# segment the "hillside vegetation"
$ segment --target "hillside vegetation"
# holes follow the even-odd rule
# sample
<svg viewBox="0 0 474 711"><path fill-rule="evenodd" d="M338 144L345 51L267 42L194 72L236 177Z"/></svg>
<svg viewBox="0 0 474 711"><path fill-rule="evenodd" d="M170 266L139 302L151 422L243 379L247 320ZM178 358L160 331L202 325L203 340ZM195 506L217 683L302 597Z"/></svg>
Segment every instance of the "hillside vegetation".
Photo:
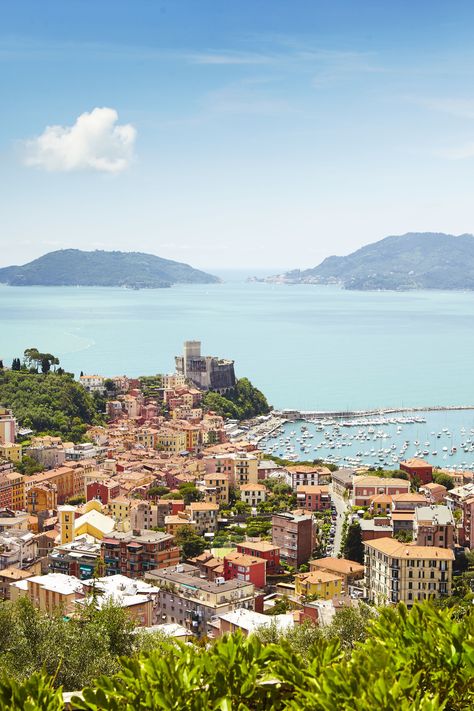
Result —
<svg viewBox="0 0 474 711"><path fill-rule="evenodd" d="M51 252L22 266L12 266L0 269L0 282L15 286L29 286L33 285L52 286L97 286L112 287L123 286L137 288L160 288L182 283L219 283L218 278L185 264L165 259L149 254L137 252L102 251L98 250L90 252L72 249Z"/></svg>
<svg viewBox="0 0 474 711"><path fill-rule="evenodd" d="M282 281L286 283L305 283L322 284L339 283L347 289L367 290L454 289L474 290L474 235L466 234L457 236L440 233L408 233L400 236L391 236L364 247L344 257L332 256L324 260L319 266L304 270L295 270L278 277L270 277L270 281Z"/></svg>
<svg viewBox="0 0 474 711"><path fill-rule="evenodd" d="M242 378L237 380L235 388L224 396L214 392L207 392L203 399L203 407L207 410L212 410L223 417L228 418L242 420L269 413L271 409L263 393L255 387L252 384L247 378Z"/></svg>
<svg viewBox="0 0 474 711"><path fill-rule="evenodd" d="M21 426L30 428L37 432L53 434L60 436L67 440L80 441L86 432L87 426L101 420L94 399L80 384L74 381L72 374L66 373L50 372L46 374L29 372L28 370L10 371L0 370L0 405L11 409Z"/></svg>

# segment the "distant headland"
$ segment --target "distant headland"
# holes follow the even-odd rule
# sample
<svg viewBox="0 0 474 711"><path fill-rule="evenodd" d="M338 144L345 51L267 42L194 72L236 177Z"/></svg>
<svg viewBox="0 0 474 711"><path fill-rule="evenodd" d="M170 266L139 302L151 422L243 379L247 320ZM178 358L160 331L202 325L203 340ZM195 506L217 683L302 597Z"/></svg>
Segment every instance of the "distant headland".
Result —
<svg viewBox="0 0 474 711"><path fill-rule="evenodd" d="M76 249L66 249L48 253L22 266L11 266L0 269L0 282L12 286L88 286L140 288L165 288L177 284L209 284L221 282L218 277L196 269L188 265L149 254L138 252L102 251L83 251Z"/></svg>
<svg viewBox="0 0 474 711"><path fill-rule="evenodd" d="M303 270L295 270L262 279L255 278L251 281L263 281L273 283L300 284L340 284L344 289L361 290L395 290L400 291L417 289L474 290L474 235L464 234L458 236L440 233L408 233L403 235L387 237L377 242L367 245L344 257L330 256L316 267Z"/></svg>

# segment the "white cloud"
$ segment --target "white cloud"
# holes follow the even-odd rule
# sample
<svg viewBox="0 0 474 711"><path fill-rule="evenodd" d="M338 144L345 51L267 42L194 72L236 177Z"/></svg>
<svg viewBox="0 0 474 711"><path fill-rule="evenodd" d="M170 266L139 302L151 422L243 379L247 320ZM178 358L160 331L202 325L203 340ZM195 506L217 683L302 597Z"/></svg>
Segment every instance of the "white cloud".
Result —
<svg viewBox="0 0 474 711"><path fill-rule="evenodd" d="M130 124L118 125L118 112L114 109L105 107L101 108L96 107L92 111L81 114L72 126L48 125L40 136L25 142L25 164L49 171L62 172L89 170L111 173L118 173L129 167L133 158L133 152L136 135L136 129Z"/></svg>

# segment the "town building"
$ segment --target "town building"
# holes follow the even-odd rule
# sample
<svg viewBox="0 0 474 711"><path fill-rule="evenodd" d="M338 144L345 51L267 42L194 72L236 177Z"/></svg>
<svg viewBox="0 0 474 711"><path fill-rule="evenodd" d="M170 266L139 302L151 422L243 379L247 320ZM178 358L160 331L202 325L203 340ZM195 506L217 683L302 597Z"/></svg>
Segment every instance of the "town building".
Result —
<svg viewBox="0 0 474 711"><path fill-rule="evenodd" d="M0 532L15 530L16 531L25 531L29 530L29 517L27 512L14 510L7 508L0 508Z"/></svg>
<svg viewBox="0 0 474 711"><path fill-rule="evenodd" d="M0 444L0 459L3 458L11 462L17 463L22 461L22 445L18 444L10 443L6 443L4 444Z"/></svg>
<svg viewBox="0 0 474 711"><path fill-rule="evenodd" d="M315 524L312 515L298 515L294 513L280 513L272 515L272 543L280 549L280 558L288 564L296 568L309 560L315 545Z"/></svg>
<svg viewBox="0 0 474 711"><path fill-rule="evenodd" d="M310 571L315 572L322 571L339 576L342 580L342 591L347 592L351 586L358 585L364 576L364 566L356 562L342 558L327 557L325 558L310 561Z"/></svg>
<svg viewBox="0 0 474 711"><path fill-rule="evenodd" d="M229 452L231 453L206 456L202 459L208 474L227 474L230 486L242 486L248 484L258 484L258 470L259 460L258 456L253 453L243 452Z"/></svg>
<svg viewBox="0 0 474 711"><path fill-rule="evenodd" d="M203 480L204 484L202 488L205 499L208 503L213 503L219 505L217 506L229 504L229 476L223 473L219 474L215 473L216 474L208 474L204 475Z"/></svg>
<svg viewBox="0 0 474 711"><path fill-rule="evenodd" d="M453 515L451 511L447 506L439 505L418 507L414 513L414 539L419 546L436 546L444 548L454 548L454 540L455 524Z"/></svg>
<svg viewBox="0 0 474 711"><path fill-rule="evenodd" d="M331 479L331 472L327 467L297 464L292 466L285 467L291 478L291 487L296 492L300 486L317 486L321 484L328 484Z"/></svg>
<svg viewBox="0 0 474 711"><path fill-rule="evenodd" d="M20 567L18 568L28 567L37 560L38 556L37 549L37 543L34 534L28 531L11 529L0 534L0 570L11 567Z"/></svg>
<svg viewBox="0 0 474 711"><path fill-rule="evenodd" d="M331 477L332 485L334 492L344 497L344 496L351 497L353 486L353 482L355 475L355 471L351 469L346 469L342 468L332 472Z"/></svg>
<svg viewBox="0 0 474 711"><path fill-rule="evenodd" d="M83 580L91 578L95 573L98 568L101 561L100 552L101 547L100 543L90 536L85 534L75 539L73 542L59 545L53 548L48 554L48 564L49 572L54 573L60 573Z"/></svg>
<svg viewBox="0 0 474 711"><path fill-rule="evenodd" d="M329 509L331 505L331 500L329 492L329 486L298 485L297 488L297 503L300 507L313 512L320 512Z"/></svg>
<svg viewBox="0 0 474 711"><path fill-rule="evenodd" d="M58 505L57 496L57 489L56 485L48 482L43 483L39 483L28 489L26 505L28 513L34 515L48 511L56 510Z"/></svg>
<svg viewBox="0 0 474 711"><path fill-rule="evenodd" d="M237 544L237 551L244 554L252 557L264 559L266 562L266 571L267 575L274 575L281 572L280 559L280 551L279 547L268 541L245 541L245 542Z"/></svg>
<svg viewBox="0 0 474 711"><path fill-rule="evenodd" d="M200 577L199 569L190 565L183 564L145 573L145 580L160 588L159 607L162 623L172 622L182 625L199 637L206 636L213 637L218 635L220 629L218 616L242 608L253 610L255 606L255 590L253 584L235 579L226 581L223 577L211 582Z"/></svg>
<svg viewBox="0 0 474 711"><path fill-rule="evenodd" d="M419 492L426 497L428 504L436 504L444 502L446 496L448 492L447 488L439 483L431 482L420 487Z"/></svg>
<svg viewBox="0 0 474 711"><path fill-rule="evenodd" d="M266 501L267 495L267 491L266 487L262 484L257 483L255 484L245 484L240 487L240 497L242 501L252 507L257 507L261 503Z"/></svg>
<svg viewBox="0 0 474 711"><path fill-rule="evenodd" d="M364 587L369 601L378 604L395 604L403 601L409 608L417 601L451 595L452 568L454 553L449 549L431 546L428 547L401 543L394 539L382 538L365 542L365 568Z"/></svg>
<svg viewBox="0 0 474 711"><path fill-rule="evenodd" d="M86 501L96 499L106 506L109 502L109 500L118 497L120 493L120 485L119 481L112 479L108 479L110 480L94 481L89 482L85 487L86 493Z"/></svg>
<svg viewBox="0 0 474 711"><path fill-rule="evenodd" d="M410 480L417 479L422 484L427 484L432 482L433 478L432 474L433 468L430 464L423 460L416 458L413 458L399 463L400 470L404 471L410 476Z"/></svg>
<svg viewBox="0 0 474 711"><path fill-rule="evenodd" d="M220 627L220 635L231 634L235 632L239 632L246 637L256 632L265 627L270 627L284 633L293 627L295 623L294 617L291 613L289 614L274 615L270 616L244 608L240 608L231 612L225 613L219 615Z"/></svg>
<svg viewBox="0 0 474 711"><path fill-rule="evenodd" d="M410 483L404 479L394 478L385 478L374 476L356 476L353 481L353 505L366 507L370 506L371 499L379 494L383 494L393 496L404 493L410 492Z"/></svg>
<svg viewBox="0 0 474 711"><path fill-rule="evenodd" d="M199 388L203 390L212 390L223 394L235 387L236 381L234 370L234 361L221 359L211 356L201 356L201 341L186 341L184 344L184 351L182 356L176 356L175 360L177 374L192 382Z"/></svg>
<svg viewBox="0 0 474 711"><path fill-rule="evenodd" d="M178 563L180 556L179 548L175 545L173 536L161 532L131 530L127 532L115 531L101 540L101 557L104 562L107 575L122 574L134 578L141 578L149 571L159 568L165 568Z"/></svg>
<svg viewBox="0 0 474 711"><path fill-rule="evenodd" d="M266 559L254 557L238 552L232 552L224 556L224 576L225 580L235 579L253 583L256 588L263 589L266 585Z"/></svg>
<svg viewBox="0 0 474 711"><path fill-rule="evenodd" d="M322 570L314 570L307 573L303 573L295 575L295 592L297 596L302 597L315 596L327 600L331 599L342 594L342 577L331 572L327 572Z"/></svg>
<svg viewBox="0 0 474 711"><path fill-rule="evenodd" d="M5 408L0 406L0 445L7 445L15 443L16 433L16 421L11 411Z"/></svg>
<svg viewBox="0 0 474 711"><path fill-rule="evenodd" d="M219 507L215 504L203 502L192 502L185 510L190 514L190 518L196 525L196 532L199 534L216 532L217 528L217 520Z"/></svg>
<svg viewBox="0 0 474 711"><path fill-rule="evenodd" d="M26 579L11 584L10 589L11 600L14 602L21 597L27 597L36 608L43 612L51 614L56 612L60 609L63 615L68 616L74 614L77 594L81 589L81 583L76 577L62 574L63 573L50 573L45 575L33 576Z"/></svg>
<svg viewBox="0 0 474 711"><path fill-rule="evenodd" d="M98 392L99 394L103 394L105 391L105 377L98 375L81 375L79 379L80 384L90 393Z"/></svg>

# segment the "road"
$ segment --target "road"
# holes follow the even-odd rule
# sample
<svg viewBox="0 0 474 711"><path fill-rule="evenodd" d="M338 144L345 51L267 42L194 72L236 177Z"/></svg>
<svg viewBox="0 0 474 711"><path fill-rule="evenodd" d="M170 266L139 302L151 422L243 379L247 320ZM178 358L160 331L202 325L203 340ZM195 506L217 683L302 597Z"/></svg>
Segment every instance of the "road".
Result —
<svg viewBox="0 0 474 711"><path fill-rule="evenodd" d="M331 485L330 491L331 499L335 506L338 515L336 521L336 526L333 551L333 556L336 557L340 551L342 531L342 528L344 520L344 515L349 506L348 502L345 501L344 498L334 491L333 490Z"/></svg>

